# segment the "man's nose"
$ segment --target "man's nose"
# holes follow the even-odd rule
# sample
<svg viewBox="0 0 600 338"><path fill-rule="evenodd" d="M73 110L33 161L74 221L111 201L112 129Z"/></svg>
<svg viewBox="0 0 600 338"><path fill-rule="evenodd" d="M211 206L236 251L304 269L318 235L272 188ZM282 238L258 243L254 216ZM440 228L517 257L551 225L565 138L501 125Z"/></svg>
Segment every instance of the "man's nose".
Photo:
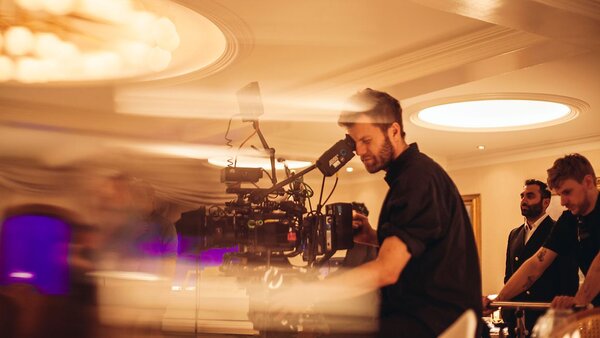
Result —
<svg viewBox="0 0 600 338"><path fill-rule="evenodd" d="M565 206L567 204L568 200L566 197L561 196L561 206Z"/></svg>
<svg viewBox="0 0 600 338"><path fill-rule="evenodd" d="M356 153L358 156L362 156L362 154L364 154L366 150L366 147L363 145L359 143L357 143L356 146Z"/></svg>

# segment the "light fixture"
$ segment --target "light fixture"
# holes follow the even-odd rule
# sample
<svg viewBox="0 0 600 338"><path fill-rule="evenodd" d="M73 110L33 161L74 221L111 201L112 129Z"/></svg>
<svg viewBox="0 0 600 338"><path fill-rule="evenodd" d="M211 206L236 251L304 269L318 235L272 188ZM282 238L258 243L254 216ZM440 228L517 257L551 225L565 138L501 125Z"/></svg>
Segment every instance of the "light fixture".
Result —
<svg viewBox="0 0 600 338"><path fill-rule="evenodd" d="M352 167L346 167L346 172L350 173L354 171L354 168Z"/></svg>
<svg viewBox="0 0 600 338"><path fill-rule="evenodd" d="M451 131L469 131L473 132L518 130L544 127L566 122L576 118L581 111L589 107L586 103L573 98L543 94L513 93L503 93L501 94L483 94L441 99L412 106L407 109L412 121L416 124L427 128Z"/></svg>
<svg viewBox="0 0 600 338"><path fill-rule="evenodd" d="M142 0L10 0L0 2L0 82L13 81L25 83L39 83L65 81L92 81L132 77L165 70L170 64L173 51L177 49L180 43L180 37L172 20L160 13L148 10Z"/></svg>
<svg viewBox="0 0 600 338"><path fill-rule="evenodd" d="M237 160L232 157L217 157L209 158L208 161L210 164L221 167L226 167L234 164L234 161L236 167L262 168L266 170L271 170L271 164L268 158L248 156L237 156ZM304 168L310 166L311 162L304 161L286 160L285 163L289 169L295 169ZM275 166L278 171L284 169L284 162L275 162Z"/></svg>
<svg viewBox="0 0 600 338"><path fill-rule="evenodd" d="M477 148L479 150L485 150L485 146L483 145L478 145Z"/></svg>

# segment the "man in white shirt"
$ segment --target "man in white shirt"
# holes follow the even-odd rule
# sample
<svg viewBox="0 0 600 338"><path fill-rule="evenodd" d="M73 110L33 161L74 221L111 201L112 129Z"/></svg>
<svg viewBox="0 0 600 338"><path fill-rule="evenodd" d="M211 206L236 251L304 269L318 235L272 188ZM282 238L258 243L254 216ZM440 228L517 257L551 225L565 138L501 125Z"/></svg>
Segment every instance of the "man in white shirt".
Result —
<svg viewBox="0 0 600 338"><path fill-rule="evenodd" d="M530 179L526 181L520 196L520 203L521 213L524 217L524 223L511 231L508 240L506 259L506 267L504 280L505 284L525 261L537 252L546 240L555 222L546 214L546 210L550 203L551 194L546 184L538 180ZM512 299L512 301L535 302L549 302L557 295L574 295L578 287L578 278L577 267L574 257L562 257L560 260L556 260L542 276L529 288ZM513 310L505 310L501 313L509 329L509 336L515 337L516 318ZM532 327L543 312L530 310L525 312L525 325L530 334Z"/></svg>

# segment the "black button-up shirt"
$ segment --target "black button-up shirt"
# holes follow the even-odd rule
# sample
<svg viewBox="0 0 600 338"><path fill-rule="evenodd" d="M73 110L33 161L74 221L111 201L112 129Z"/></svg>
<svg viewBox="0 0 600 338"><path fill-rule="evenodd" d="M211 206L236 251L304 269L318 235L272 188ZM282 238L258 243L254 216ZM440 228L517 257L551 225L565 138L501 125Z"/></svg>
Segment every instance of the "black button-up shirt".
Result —
<svg viewBox="0 0 600 338"><path fill-rule="evenodd" d="M433 160L419 151L418 146L414 143L389 165L385 179L390 187L383 205L378 225L378 239L381 244L387 237L396 236L406 244L411 254L411 258L395 284L382 288L381 319L408 318L422 323L437 335L445 329L467 309L473 309L479 317L481 313L481 276L477 249L470 220L459 192L447 173Z"/></svg>

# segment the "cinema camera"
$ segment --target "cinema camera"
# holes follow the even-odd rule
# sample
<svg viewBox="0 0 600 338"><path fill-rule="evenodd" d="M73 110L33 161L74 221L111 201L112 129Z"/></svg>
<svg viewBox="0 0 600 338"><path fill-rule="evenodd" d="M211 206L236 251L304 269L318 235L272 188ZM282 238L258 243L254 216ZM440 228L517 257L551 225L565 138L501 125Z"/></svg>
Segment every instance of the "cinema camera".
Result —
<svg viewBox="0 0 600 338"><path fill-rule="evenodd" d="M303 175L318 167L325 177L331 176L353 157L354 142L348 136L338 142L320 157L315 164L298 173L290 173L288 178L268 188L245 188L241 185L246 183L255 184L262 178L263 168L242 168L230 167L223 169L221 181L227 185L226 192L236 194L236 199L226 203L224 207L212 207L207 210L205 234L208 241L204 245L208 247L228 247L239 244L240 251L259 255L280 255L292 257L302 253L303 260L311 264L321 264L331 257L337 250L348 249L353 246L352 229L352 203L333 203L324 206L325 212L321 212L320 200L316 210L307 211L306 203L313 194L313 190L303 182Z"/></svg>
<svg viewBox="0 0 600 338"><path fill-rule="evenodd" d="M205 226L205 240L204 247L227 247L238 245L241 253L269 259L273 256L293 257L302 254L302 258L312 266L317 266L328 260L337 250L348 249L353 246L352 215L352 203L336 203L325 205L323 214L321 200L323 193L322 185L319 201L315 210L307 210L306 204L312 207L310 199L313 195L313 190L303 182L303 176L316 168L323 174L323 181L334 174L354 156L355 143L348 135L330 148L311 166L297 173L292 173L286 168L287 179L277 183L275 164L275 150L269 147L259 127L257 117L262 111L262 105L256 102L259 96L257 83L252 83L238 93L241 111L250 110L259 111L259 114L246 114L243 121L251 122L265 150L270 155L271 167L271 188L261 188L255 187L266 171L261 168L243 168L231 166L222 170L221 181L227 185L226 192L238 196L235 200L226 203L224 207L212 207L207 210ZM248 98L255 97L254 103ZM246 184L254 187L242 187Z"/></svg>

